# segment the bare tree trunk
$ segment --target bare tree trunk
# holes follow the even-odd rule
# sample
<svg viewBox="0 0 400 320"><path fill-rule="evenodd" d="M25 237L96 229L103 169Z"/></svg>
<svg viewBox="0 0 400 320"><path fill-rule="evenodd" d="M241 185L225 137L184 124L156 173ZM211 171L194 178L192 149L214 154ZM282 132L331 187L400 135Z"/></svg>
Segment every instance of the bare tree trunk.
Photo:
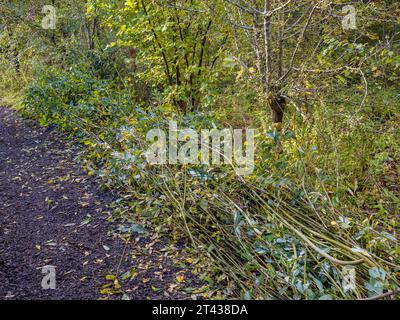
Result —
<svg viewBox="0 0 400 320"><path fill-rule="evenodd" d="M272 121L274 124L278 124L283 122L284 110L285 112L286 104L286 98L281 96L282 95L276 95L271 94L268 102L270 107L272 111Z"/></svg>
<svg viewBox="0 0 400 320"><path fill-rule="evenodd" d="M265 61L265 72L264 70L265 78L265 87L267 94L271 92L271 74L272 70L271 65L272 46L271 39L271 32L270 28L271 24L271 19L269 14L268 14L271 8L269 0L265 0L265 4L264 9L265 9L264 20L264 39Z"/></svg>
<svg viewBox="0 0 400 320"><path fill-rule="evenodd" d="M274 124L282 124L286 105L286 99L280 92L279 84L273 83L272 78L273 80L272 58L272 48L271 25L271 18L270 14L271 8L271 0L265 0L264 7L264 43L265 47L264 51L265 57L265 74L264 78L265 86L265 90L268 98L267 100L268 104L271 109L271 117ZM279 75L282 73L283 55L283 47L282 30L279 29L278 36L278 46L279 50L277 71ZM281 129L281 125L276 127ZM281 28L281 26L277 27Z"/></svg>

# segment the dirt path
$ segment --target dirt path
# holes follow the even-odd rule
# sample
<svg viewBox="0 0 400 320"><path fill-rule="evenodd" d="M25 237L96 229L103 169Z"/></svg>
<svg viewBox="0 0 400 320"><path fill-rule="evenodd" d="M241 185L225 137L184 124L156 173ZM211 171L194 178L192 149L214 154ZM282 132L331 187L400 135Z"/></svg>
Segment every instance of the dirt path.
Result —
<svg viewBox="0 0 400 320"><path fill-rule="evenodd" d="M176 248L165 240L149 235L140 238L134 234L129 238L135 239L127 244L113 232L122 226L105 220L111 215L108 205L114 200L113 194L99 190L94 179L88 177L74 160L81 150L80 146L62 138L61 134L36 126L33 122L21 119L16 113L9 109L0 107L0 299L80 299L121 298L124 292L124 298L136 299L173 298L191 298L183 291L184 286L197 287L202 285L188 270L176 267L177 263L170 249L175 249L177 256L182 248ZM42 285L42 268L49 265L56 268L56 289L43 290ZM115 285L112 277L105 275L118 275L119 282ZM185 281L176 281L178 275L183 275ZM110 292L118 292L110 296Z"/></svg>

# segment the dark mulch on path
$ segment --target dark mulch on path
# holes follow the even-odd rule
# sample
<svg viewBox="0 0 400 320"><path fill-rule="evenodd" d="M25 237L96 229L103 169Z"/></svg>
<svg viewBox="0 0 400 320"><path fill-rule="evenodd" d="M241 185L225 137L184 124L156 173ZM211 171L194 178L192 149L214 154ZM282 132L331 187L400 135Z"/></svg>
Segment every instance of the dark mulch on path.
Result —
<svg viewBox="0 0 400 320"><path fill-rule="evenodd" d="M176 263L167 253L166 247L175 248L167 241L150 235L127 244L114 232L119 227L118 223L105 221L111 214L108 206L116 198L109 192L100 191L95 179L88 177L75 160L76 156L83 150L81 146L66 139L62 134L37 126L32 121L24 120L8 108L0 107L0 299L82 299L121 298L123 293L131 299L146 299L163 298L174 299L191 298L182 290L184 286L198 287L202 284L185 268L176 267ZM113 281L105 279L106 275L121 274L131 270L131 275L121 282L121 294L113 295L99 294L104 285ZM47 265L56 266L56 290L43 290L41 285L43 277L42 268ZM176 281L177 274L184 274L186 280L182 283ZM184 248L177 248L177 253Z"/></svg>

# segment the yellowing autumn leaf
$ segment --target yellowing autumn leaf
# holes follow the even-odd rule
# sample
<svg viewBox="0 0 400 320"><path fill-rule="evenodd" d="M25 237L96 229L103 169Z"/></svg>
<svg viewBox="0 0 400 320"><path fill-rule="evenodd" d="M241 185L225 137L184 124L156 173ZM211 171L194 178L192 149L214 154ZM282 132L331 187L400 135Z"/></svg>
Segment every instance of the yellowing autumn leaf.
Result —
<svg viewBox="0 0 400 320"><path fill-rule="evenodd" d="M118 281L118 279L115 279L114 284L114 288L116 289L120 289L121 287L121 286Z"/></svg>
<svg viewBox="0 0 400 320"><path fill-rule="evenodd" d="M114 275L107 275L104 277L108 280L115 280L116 278L116 276Z"/></svg>
<svg viewBox="0 0 400 320"><path fill-rule="evenodd" d="M148 283L150 280L150 278L145 278L141 281L145 284Z"/></svg>

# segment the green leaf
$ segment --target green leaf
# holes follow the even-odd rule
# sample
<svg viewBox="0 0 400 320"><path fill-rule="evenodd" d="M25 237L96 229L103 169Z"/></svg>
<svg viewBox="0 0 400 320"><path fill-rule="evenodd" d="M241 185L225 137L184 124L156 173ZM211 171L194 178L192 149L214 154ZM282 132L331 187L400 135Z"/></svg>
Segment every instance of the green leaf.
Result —
<svg viewBox="0 0 400 320"><path fill-rule="evenodd" d="M381 268L375 267L370 269L369 270L369 275L374 279L380 279L384 281L386 276L386 272Z"/></svg>
<svg viewBox="0 0 400 320"><path fill-rule="evenodd" d="M333 300L333 297L331 295L327 294L328 295L324 295L319 298L319 300Z"/></svg>

